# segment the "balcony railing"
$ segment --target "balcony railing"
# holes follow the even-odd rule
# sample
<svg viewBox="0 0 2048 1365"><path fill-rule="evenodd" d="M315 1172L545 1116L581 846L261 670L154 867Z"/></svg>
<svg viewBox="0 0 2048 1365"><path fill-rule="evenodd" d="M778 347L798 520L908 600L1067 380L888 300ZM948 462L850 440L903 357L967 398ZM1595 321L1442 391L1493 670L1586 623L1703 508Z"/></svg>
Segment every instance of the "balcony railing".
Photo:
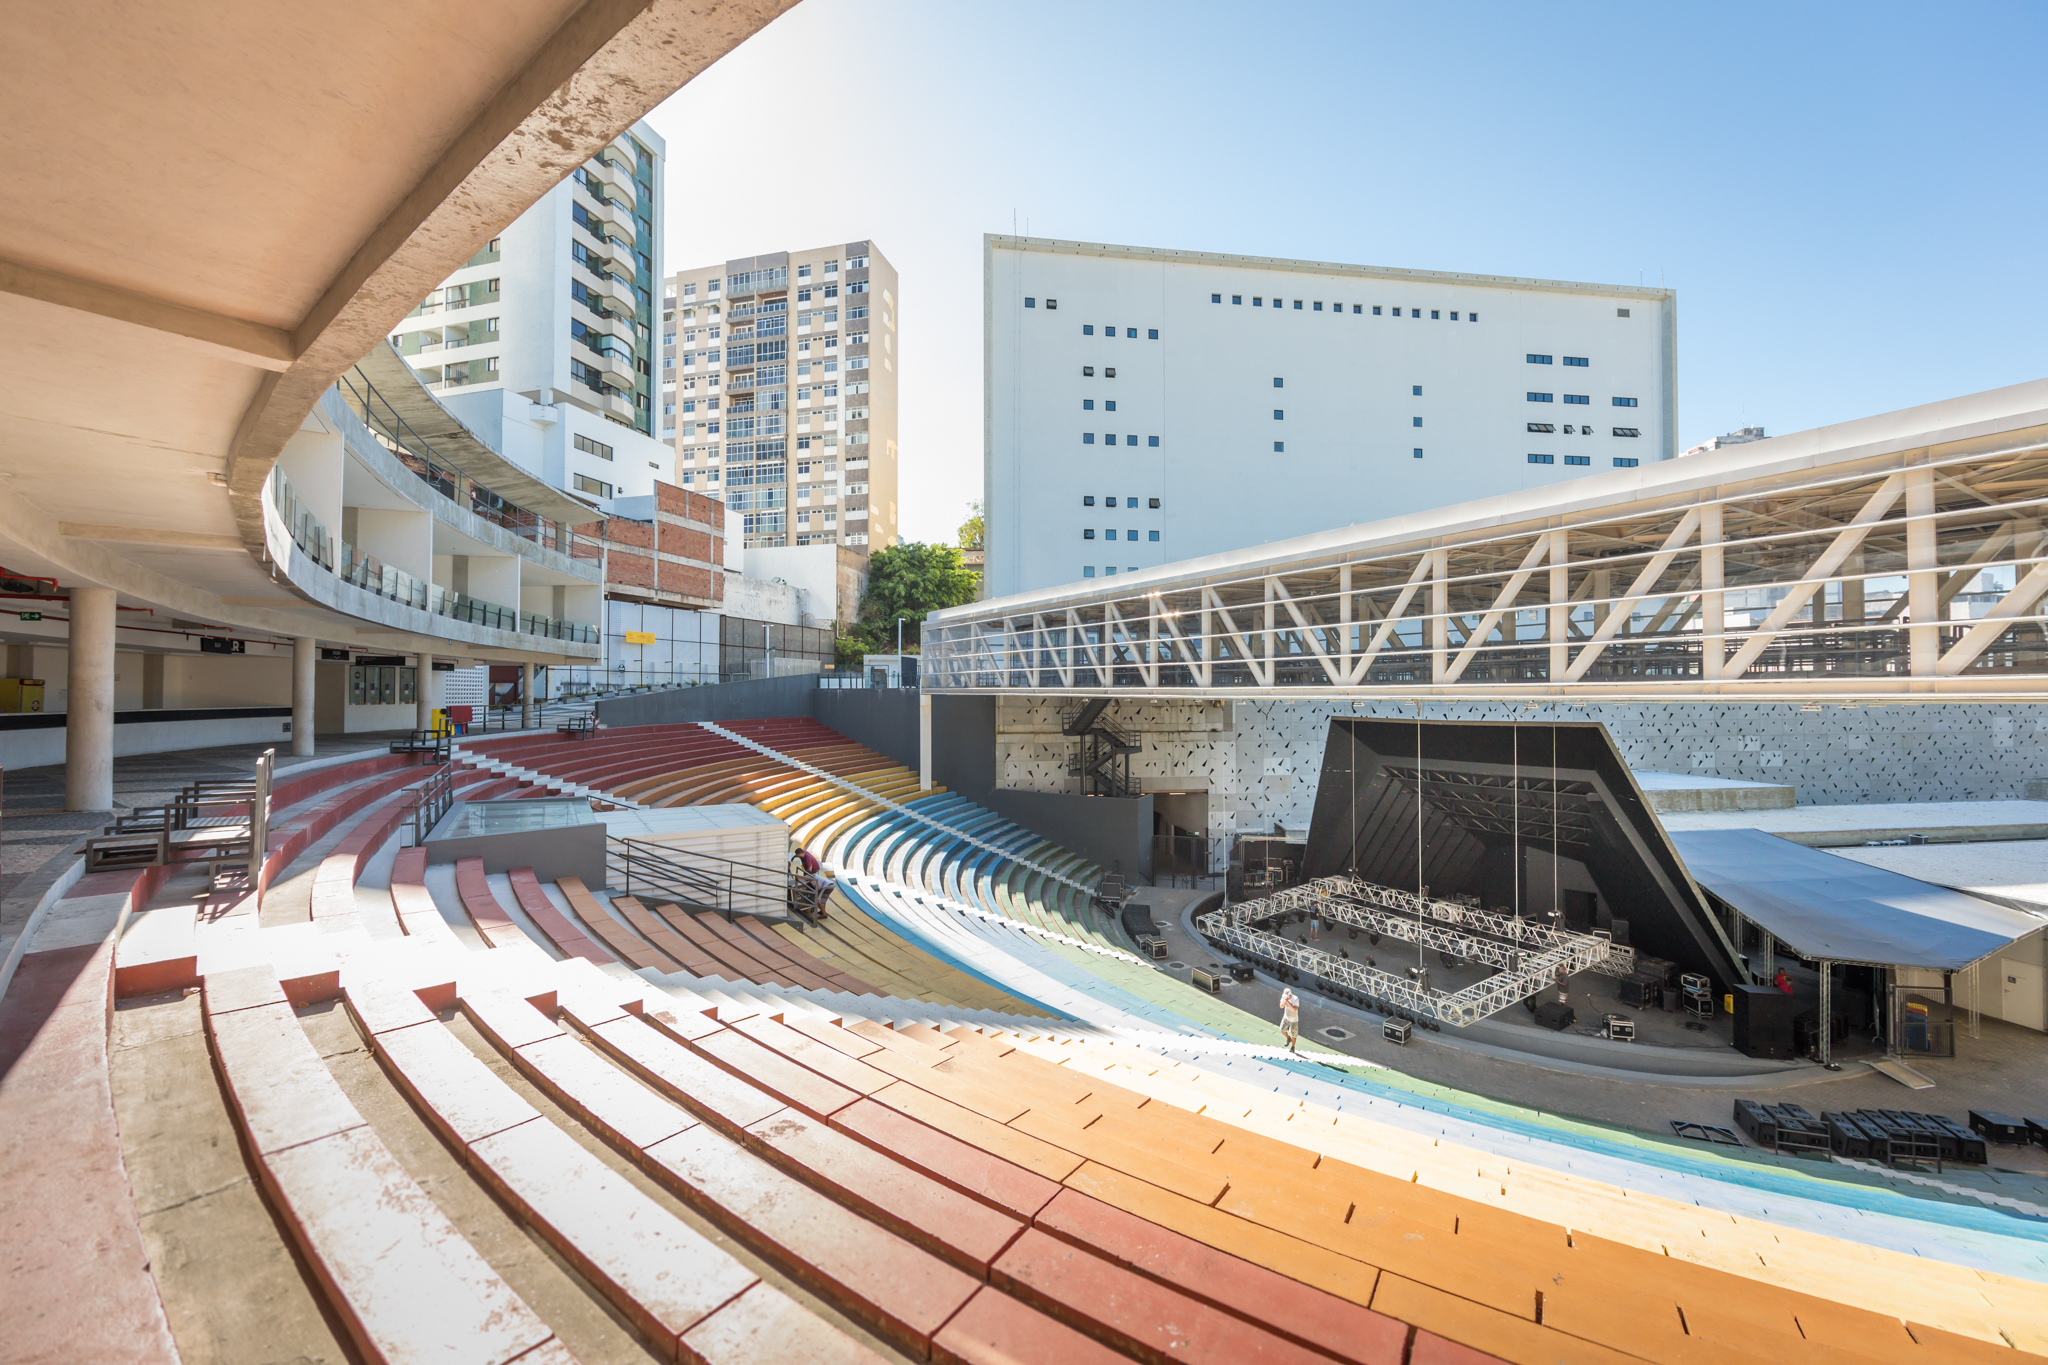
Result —
<svg viewBox="0 0 2048 1365"><path fill-rule="evenodd" d="M358 369L342 376L338 386L345 402L362 419L374 437L413 474L444 497L497 526L545 548L566 554L569 542L567 526L524 509L469 478L466 474L438 459L431 445L413 430Z"/></svg>
<svg viewBox="0 0 2048 1365"><path fill-rule="evenodd" d="M351 544L342 541L339 577L345 582L386 599L437 615L489 628L566 641L595 644L599 637L596 627L517 610L448 590L356 551Z"/></svg>

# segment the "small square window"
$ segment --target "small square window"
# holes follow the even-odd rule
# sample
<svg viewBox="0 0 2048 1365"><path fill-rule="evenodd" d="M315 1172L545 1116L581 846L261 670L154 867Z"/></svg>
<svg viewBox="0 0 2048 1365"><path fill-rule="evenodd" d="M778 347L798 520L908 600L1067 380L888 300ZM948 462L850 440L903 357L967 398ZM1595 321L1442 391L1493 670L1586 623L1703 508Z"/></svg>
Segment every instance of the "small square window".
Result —
<svg viewBox="0 0 2048 1365"><path fill-rule="evenodd" d="M1047 298L1045 302L1045 307L1049 310L1056 310L1057 306L1057 300L1052 298Z"/></svg>
<svg viewBox="0 0 2048 1365"><path fill-rule="evenodd" d="M1104 571L1105 576L1114 576L1117 572L1116 566L1105 566Z"/></svg>
<svg viewBox="0 0 2048 1365"><path fill-rule="evenodd" d="M1095 372L1093 365L1083 365L1082 370L1084 377L1093 377Z"/></svg>
<svg viewBox="0 0 2048 1365"><path fill-rule="evenodd" d="M1212 303L1220 304L1222 300L1222 297L1220 293L1212 293Z"/></svg>
<svg viewBox="0 0 2048 1365"><path fill-rule="evenodd" d="M1115 367L1105 367L1104 374L1106 378L1112 378L1116 377L1116 371Z"/></svg>
<svg viewBox="0 0 2048 1365"><path fill-rule="evenodd" d="M1094 566L1091 565L1083 567L1083 578L1094 578L1096 575L1096 570Z"/></svg>
<svg viewBox="0 0 2048 1365"><path fill-rule="evenodd" d="M1094 335L1094 329L1093 325L1084 324L1082 330L1084 335Z"/></svg>
<svg viewBox="0 0 2048 1365"><path fill-rule="evenodd" d="M1148 534L1149 541L1157 543L1160 539L1160 532L1157 530L1151 530Z"/></svg>
<svg viewBox="0 0 2048 1365"><path fill-rule="evenodd" d="M1139 533L1137 529L1133 528L1126 531L1126 539L1133 542L1139 541ZM1135 566L1133 566L1132 571L1136 571Z"/></svg>
<svg viewBox="0 0 2048 1365"><path fill-rule="evenodd" d="M1234 294L1231 299L1232 305L1242 305L1242 296Z"/></svg>
<svg viewBox="0 0 2048 1365"><path fill-rule="evenodd" d="M1155 329L1148 329L1148 339L1158 339L1159 337L1158 329L1154 328Z"/></svg>
<svg viewBox="0 0 2048 1365"><path fill-rule="evenodd" d="M1363 305L1355 304L1352 307L1354 314L1362 314L1363 310Z"/></svg>
<svg viewBox="0 0 2048 1365"><path fill-rule="evenodd" d="M1082 439L1084 444L1095 444L1095 434L1091 432L1087 433L1083 433Z"/></svg>
<svg viewBox="0 0 2048 1365"><path fill-rule="evenodd" d="M1459 313L1455 310L1450 313L1450 320L1459 320Z"/></svg>
<svg viewBox="0 0 2048 1365"><path fill-rule="evenodd" d="M1284 420L1284 410L1280 409L1274 409L1273 414L1274 420Z"/></svg>
<svg viewBox="0 0 2048 1365"><path fill-rule="evenodd" d="M1148 505L1150 509L1156 510L1161 507L1161 500L1156 497L1148 498Z"/></svg>
<svg viewBox="0 0 2048 1365"><path fill-rule="evenodd" d="M1324 306L1322 301L1315 301L1313 305L1313 311L1323 311Z"/></svg>
<svg viewBox="0 0 2048 1365"><path fill-rule="evenodd" d="M1104 444L1114 446L1118 444L1118 436L1113 433L1105 433L1104 438Z"/></svg>
<svg viewBox="0 0 2048 1365"><path fill-rule="evenodd" d="M1431 320L1440 320L1440 314L1439 310L1431 310L1430 314Z"/></svg>
<svg viewBox="0 0 2048 1365"><path fill-rule="evenodd" d="M1106 400L1104 406L1105 411L1115 411L1116 407L1116 400Z"/></svg>
<svg viewBox="0 0 2048 1365"><path fill-rule="evenodd" d="M1136 328L1127 328L1126 333L1127 339L1135 339L1138 334Z"/></svg>
<svg viewBox="0 0 2048 1365"><path fill-rule="evenodd" d="M1254 296L1253 301L1253 306L1263 306L1263 300L1261 296Z"/></svg>
<svg viewBox="0 0 2048 1365"><path fill-rule="evenodd" d="M1616 314L1618 318L1626 318L1630 317L1630 310L1627 308L1617 308Z"/></svg>
<svg viewBox="0 0 2048 1365"><path fill-rule="evenodd" d="M1117 540L1117 531L1113 528L1108 528L1104 530L1104 539L1112 541Z"/></svg>
<svg viewBox="0 0 2048 1365"><path fill-rule="evenodd" d="M1117 335L1117 328L1113 325L1105 325L1103 329L1104 336L1110 338L1115 338Z"/></svg>
<svg viewBox="0 0 2048 1365"><path fill-rule="evenodd" d="M1273 387L1278 388L1284 387L1284 379L1280 377L1275 377L1273 380Z"/></svg>
<svg viewBox="0 0 2048 1365"><path fill-rule="evenodd" d="M1273 451L1276 453L1284 453L1284 442L1278 441L1273 442Z"/></svg>
<svg viewBox="0 0 2048 1365"><path fill-rule="evenodd" d="M1084 539L1094 539L1096 535L1094 528L1085 528L1082 533Z"/></svg>
<svg viewBox="0 0 2048 1365"><path fill-rule="evenodd" d="M1422 385L1412 385L1412 396L1421 396L1423 393Z"/></svg>
<svg viewBox="0 0 2048 1365"><path fill-rule="evenodd" d="M1411 318L1420 318L1421 314L1421 310L1417 309L1410 309L1410 314Z"/></svg>
<svg viewBox="0 0 2048 1365"><path fill-rule="evenodd" d="M1084 506L1089 506L1091 507L1095 505L1095 499L1094 495L1084 495L1082 500Z"/></svg>
<svg viewBox="0 0 2048 1365"><path fill-rule="evenodd" d="M1303 306L1303 300L1296 299L1293 303L1294 310L1301 310Z"/></svg>
<svg viewBox="0 0 2048 1365"><path fill-rule="evenodd" d="M1093 410L1094 406L1094 400L1090 399L1084 399L1082 405L1084 410Z"/></svg>
<svg viewBox="0 0 2048 1365"><path fill-rule="evenodd" d="M1382 315L1382 306L1373 306L1372 311L1372 315Z"/></svg>
<svg viewBox="0 0 2048 1365"><path fill-rule="evenodd" d="M1148 437L1148 447L1159 447L1159 437L1155 435Z"/></svg>
<svg viewBox="0 0 2048 1365"><path fill-rule="evenodd" d="M1134 447L1138 445L1138 437L1135 433L1126 436L1126 446Z"/></svg>
<svg viewBox="0 0 2048 1365"><path fill-rule="evenodd" d="M1413 458L1420 459L1424 457L1424 453L1423 448L1413 448Z"/></svg>
<svg viewBox="0 0 2048 1365"><path fill-rule="evenodd" d="M1036 308L1036 298L1027 296L1024 301L1025 308Z"/></svg>
<svg viewBox="0 0 2048 1365"><path fill-rule="evenodd" d="M1467 321L1476 323L1479 319L1477 313L1467 313Z"/></svg>
<svg viewBox="0 0 2048 1365"><path fill-rule="evenodd" d="M1419 416L1412 417L1412 423L1413 427L1420 428L1423 424L1423 419Z"/></svg>

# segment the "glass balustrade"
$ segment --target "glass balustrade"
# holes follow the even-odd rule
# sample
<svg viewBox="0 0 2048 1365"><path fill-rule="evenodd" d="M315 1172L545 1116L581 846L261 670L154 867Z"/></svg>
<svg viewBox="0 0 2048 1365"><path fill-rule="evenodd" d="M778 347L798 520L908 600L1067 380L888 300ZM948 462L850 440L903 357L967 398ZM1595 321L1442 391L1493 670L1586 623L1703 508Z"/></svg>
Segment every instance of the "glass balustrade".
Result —
<svg viewBox="0 0 2048 1365"><path fill-rule="evenodd" d="M593 645L599 640L597 627L554 618L484 601L435 585L362 552L348 542L331 539L323 523L297 497L281 467L274 467L270 477L273 505L296 545L308 560L351 585L382 598L450 619L510 632Z"/></svg>

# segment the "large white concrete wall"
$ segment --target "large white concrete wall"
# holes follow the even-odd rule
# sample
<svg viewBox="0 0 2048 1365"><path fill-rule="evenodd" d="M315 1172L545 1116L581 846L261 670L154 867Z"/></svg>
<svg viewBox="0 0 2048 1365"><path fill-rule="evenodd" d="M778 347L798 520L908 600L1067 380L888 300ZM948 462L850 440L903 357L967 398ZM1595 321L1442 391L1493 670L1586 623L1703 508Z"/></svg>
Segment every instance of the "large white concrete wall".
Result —
<svg viewBox="0 0 2048 1365"><path fill-rule="evenodd" d="M1651 463L1675 455L1675 297L1666 291L1067 245L1058 250L1019 249L992 238L987 256L985 366L989 597L1160 564L1611 470L1617 457ZM1554 434L1529 434L1529 421L1552 424ZM1529 453L1552 454L1555 464L1529 464ZM1550 403L1527 402L1529 391L1552 393ZM1611 435L1617 425L1642 432L1634 439ZM1551 355L1549 365L1527 363L1529 353Z"/></svg>

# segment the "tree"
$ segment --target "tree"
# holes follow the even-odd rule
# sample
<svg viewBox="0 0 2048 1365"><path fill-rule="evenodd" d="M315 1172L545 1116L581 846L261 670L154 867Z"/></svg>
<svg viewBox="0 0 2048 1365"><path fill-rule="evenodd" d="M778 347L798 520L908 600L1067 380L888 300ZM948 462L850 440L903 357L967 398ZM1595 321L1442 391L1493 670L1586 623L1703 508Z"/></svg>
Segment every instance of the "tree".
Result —
<svg viewBox="0 0 2048 1365"><path fill-rule="evenodd" d="M917 650L921 642L921 626L929 612L974 601L978 591L978 577L965 567L959 547L918 543L903 543L877 551L869 559L867 589L862 599L860 620L837 645L840 662L855 665L864 654L893 652L900 620L905 652Z"/></svg>
<svg viewBox="0 0 2048 1365"><path fill-rule="evenodd" d="M961 525L958 532L959 546L964 550L981 550L985 548L985 533L983 509L982 504L978 499L969 504L970 515Z"/></svg>

